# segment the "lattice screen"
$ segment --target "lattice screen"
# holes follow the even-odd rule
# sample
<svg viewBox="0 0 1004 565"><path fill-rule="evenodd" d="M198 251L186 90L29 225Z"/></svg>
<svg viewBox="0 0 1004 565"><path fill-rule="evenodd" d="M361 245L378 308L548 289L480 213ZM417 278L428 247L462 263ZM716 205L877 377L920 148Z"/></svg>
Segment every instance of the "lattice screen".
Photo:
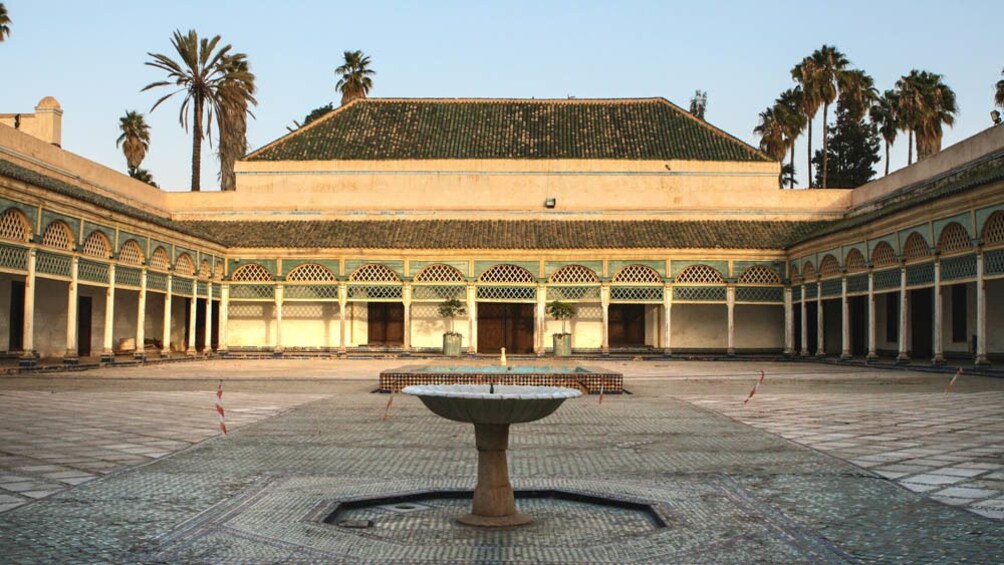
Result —
<svg viewBox="0 0 1004 565"><path fill-rule="evenodd" d="M941 276L942 280L956 280L972 278L976 277L977 258L973 253L968 255L946 258L941 261Z"/></svg>
<svg viewBox="0 0 1004 565"><path fill-rule="evenodd" d="M831 280L822 281L821 286L823 296L827 297L838 296L842 294L842 281L838 279L833 279Z"/></svg>
<svg viewBox="0 0 1004 565"><path fill-rule="evenodd" d="M42 245L48 247L64 250L73 250L74 248L72 231L68 225L60 221L52 221L45 230L43 234Z"/></svg>
<svg viewBox="0 0 1004 565"><path fill-rule="evenodd" d="M172 277L172 293L191 296L194 292L194 285L193 280L179 277Z"/></svg>
<svg viewBox="0 0 1004 565"><path fill-rule="evenodd" d="M167 291L167 275L163 273L153 272L148 271L146 284L148 290Z"/></svg>
<svg viewBox="0 0 1004 565"><path fill-rule="evenodd" d="M78 278L83 281L87 281L101 283L108 283L109 277L109 268L108 264L83 259L78 262Z"/></svg>
<svg viewBox="0 0 1004 565"><path fill-rule="evenodd" d="M782 287L756 286L748 287L736 287L736 302L769 303L784 303L784 291Z"/></svg>
<svg viewBox="0 0 1004 565"><path fill-rule="evenodd" d="M547 289L547 296L548 300L570 301L596 301L600 300L600 287L597 285L564 285L560 286L549 286Z"/></svg>
<svg viewBox="0 0 1004 565"><path fill-rule="evenodd" d="M984 273L987 275L997 275L1004 274L1004 250L992 250L984 253Z"/></svg>
<svg viewBox="0 0 1004 565"><path fill-rule="evenodd" d="M144 257L142 250L139 245L135 240L130 239L123 243L119 252L119 261L124 263L136 265L142 264Z"/></svg>
<svg viewBox="0 0 1004 565"><path fill-rule="evenodd" d="M743 272L738 281L739 284L760 285L777 285L781 284L780 278L776 271L767 267L758 265L750 267Z"/></svg>
<svg viewBox="0 0 1004 565"><path fill-rule="evenodd" d="M971 250L971 240L967 231L962 225L956 222L952 222L946 226L942 231L939 239L938 246L939 251L943 254L949 254L963 252Z"/></svg>
<svg viewBox="0 0 1004 565"><path fill-rule="evenodd" d="M269 281L273 280L271 273L266 268L259 264L255 263L251 263L240 267L234 271L231 277L232 281L245 282L250 282Z"/></svg>
<svg viewBox="0 0 1004 565"><path fill-rule="evenodd" d="M907 267L907 285L912 286L933 284L934 280L934 263L926 263Z"/></svg>
<svg viewBox="0 0 1004 565"><path fill-rule="evenodd" d="M720 284L724 283L724 279L719 271L707 265L693 265L683 270L676 279L676 283L693 283L716 284Z"/></svg>
<svg viewBox="0 0 1004 565"><path fill-rule="evenodd" d="M139 287L141 282L141 271L137 269L125 267L118 267L115 271L115 285L126 285L135 287Z"/></svg>
<svg viewBox="0 0 1004 565"><path fill-rule="evenodd" d="M878 271L874 272L873 276L875 289L887 289L900 287L901 283L901 271L898 269L889 269L891 270Z"/></svg>
<svg viewBox="0 0 1004 565"><path fill-rule="evenodd" d="M14 208L11 208L6 210L0 218L0 239L23 242L29 240L31 232L30 223L27 218L21 211Z"/></svg>
<svg viewBox="0 0 1004 565"><path fill-rule="evenodd" d="M269 300L274 299L274 286L270 285L254 284L243 284L239 285L230 285L230 299L257 300Z"/></svg>
<svg viewBox="0 0 1004 565"><path fill-rule="evenodd" d="M207 259L203 259L200 265L198 277L202 278L210 278L212 272L210 264Z"/></svg>
<svg viewBox="0 0 1004 565"><path fill-rule="evenodd" d="M329 301L334 300L338 300L338 285L286 285L284 288L284 294L283 296L285 300L324 300Z"/></svg>
<svg viewBox="0 0 1004 565"><path fill-rule="evenodd" d="M715 287L707 286L675 286L673 289L673 299L677 301L716 302L725 302L727 298L727 292L726 287L720 286Z"/></svg>
<svg viewBox="0 0 1004 565"><path fill-rule="evenodd" d="M70 256L44 252L39 252L36 257L36 272L41 273L65 277L70 277L71 266L72 260Z"/></svg>
<svg viewBox="0 0 1004 565"><path fill-rule="evenodd" d="M982 238L983 244L988 246L997 245L1004 243L1004 212L997 211L993 213L986 221L982 234Z"/></svg>
<svg viewBox="0 0 1004 565"><path fill-rule="evenodd" d="M369 264L361 267L356 270L350 275L349 280L355 282L400 282L400 278L393 270L386 266L377 264Z"/></svg>
<svg viewBox="0 0 1004 565"><path fill-rule="evenodd" d="M805 300L815 300L818 295L818 284L810 284L805 287L806 292L805 295Z"/></svg>
<svg viewBox="0 0 1004 565"><path fill-rule="evenodd" d="M434 264L426 267L419 272L415 277L415 282L465 282L465 277L462 272L454 267L443 264Z"/></svg>
<svg viewBox="0 0 1004 565"><path fill-rule="evenodd" d="M862 253L857 249L851 249L846 256L846 267L848 272L859 272L867 269L867 263Z"/></svg>
<svg viewBox="0 0 1004 565"><path fill-rule="evenodd" d="M476 290L476 296L478 300L487 301L518 302L532 302L536 300L536 294L537 288L534 286L500 286L478 286Z"/></svg>
<svg viewBox="0 0 1004 565"><path fill-rule="evenodd" d="M580 265L567 265L556 270L549 278L549 282L553 284L597 283L600 282L594 271Z"/></svg>
<svg viewBox="0 0 1004 565"><path fill-rule="evenodd" d="M814 265L810 262L805 264L803 271L803 280L809 280L816 276L816 271Z"/></svg>
<svg viewBox="0 0 1004 565"><path fill-rule="evenodd" d="M861 274L853 276L847 276L847 285L848 293L858 293L867 292L868 286L868 274Z"/></svg>
<svg viewBox="0 0 1004 565"><path fill-rule="evenodd" d="M613 282L634 283L647 283L662 284L662 278L659 273L650 267L642 265L628 265L617 272L613 278Z"/></svg>
<svg viewBox="0 0 1004 565"><path fill-rule="evenodd" d="M833 276L840 274L840 267L836 258L832 255L828 254L822 260L820 264L819 273L821 277Z"/></svg>
<svg viewBox="0 0 1004 565"><path fill-rule="evenodd" d="M195 266L191 256L186 253L183 253L177 257L175 264L175 272L180 275L191 276L195 276Z"/></svg>
<svg viewBox="0 0 1004 565"><path fill-rule="evenodd" d="M164 271L168 270L170 266L170 262L166 250L162 247L158 246L153 252L150 257L149 266L153 269Z"/></svg>
<svg viewBox="0 0 1004 565"><path fill-rule="evenodd" d="M97 257L105 259L109 258L111 254L111 245L109 240L105 234L99 231L95 230L85 240L82 250L83 255Z"/></svg>
<svg viewBox="0 0 1004 565"><path fill-rule="evenodd" d="M416 301L443 301L453 299L464 301L466 295L466 286L457 284L449 285L433 285L423 284L421 285L415 284L412 289L412 299Z"/></svg>
<svg viewBox="0 0 1004 565"><path fill-rule="evenodd" d="M931 255L929 246L923 236L916 232L912 232L904 244L904 255L907 261L917 260L929 257Z"/></svg>
<svg viewBox="0 0 1004 565"><path fill-rule="evenodd" d="M479 279L480 282L491 283L535 283L536 280L532 273L521 267L509 264L500 264L492 267L484 272Z"/></svg>
<svg viewBox="0 0 1004 565"><path fill-rule="evenodd" d="M359 301L379 301L383 300L392 301L402 300L402 287L398 285L350 285L348 289L348 299Z"/></svg>
<svg viewBox="0 0 1004 565"><path fill-rule="evenodd" d="M0 245L0 267L5 268L19 270L27 270L27 264L28 250L25 248L6 245Z"/></svg>
<svg viewBox="0 0 1004 565"><path fill-rule="evenodd" d="M613 302L631 302L636 303L640 302L647 303L660 303L663 298L663 293L664 287L660 286L612 286L610 290L610 300Z"/></svg>
<svg viewBox="0 0 1004 565"><path fill-rule="evenodd" d="M308 263L296 267L289 272L286 277L286 281L308 281L312 282L321 281L336 281L336 275L328 268L318 264Z"/></svg>
<svg viewBox="0 0 1004 565"><path fill-rule="evenodd" d="M223 261L217 261L217 262L214 268L214 276L218 279L222 279L224 275L224 266Z"/></svg>
<svg viewBox="0 0 1004 565"><path fill-rule="evenodd" d="M886 242L880 242L873 251L872 256L872 262L874 267L893 265L897 263L895 252L890 244Z"/></svg>

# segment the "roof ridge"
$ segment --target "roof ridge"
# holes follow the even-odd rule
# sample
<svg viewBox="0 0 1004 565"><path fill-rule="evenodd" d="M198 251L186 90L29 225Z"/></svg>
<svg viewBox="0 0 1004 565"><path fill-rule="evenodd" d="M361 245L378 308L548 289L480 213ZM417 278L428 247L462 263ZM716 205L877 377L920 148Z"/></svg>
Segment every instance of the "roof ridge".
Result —
<svg viewBox="0 0 1004 565"><path fill-rule="evenodd" d="M628 97L606 98L535 98L481 97L375 97L355 100L352 102L373 103L389 103L398 102L421 103L491 103L496 102L537 103L600 104L613 103L626 104L643 102L656 103L665 98L657 97Z"/></svg>
<svg viewBox="0 0 1004 565"><path fill-rule="evenodd" d="M658 100L672 107L687 117L695 121L701 126L715 134L738 143L753 154L769 161L774 161L769 156L758 148L747 142L742 140L720 128L711 124L705 120L701 119L664 97L659 97Z"/></svg>
<svg viewBox="0 0 1004 565"><path fill-rule="evenodd" d="M251 158L255 156L259 153L277 144L309 130L339 114L344 110L352 106L359 101L365 99L355 99L343 104L310 123L300 127L245 155L242 160Z"/></svg>

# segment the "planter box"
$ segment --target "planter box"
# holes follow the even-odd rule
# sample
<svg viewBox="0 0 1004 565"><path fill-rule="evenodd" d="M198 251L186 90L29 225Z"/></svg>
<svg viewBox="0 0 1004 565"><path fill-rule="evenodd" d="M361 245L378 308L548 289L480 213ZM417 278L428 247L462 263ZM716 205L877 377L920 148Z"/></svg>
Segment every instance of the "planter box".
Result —
<svg viewBox="0 0 1004 565"><path fill-rule="evenodd" d="M572 345L572 334L553 334L553 349L555 357L567 357L571 355Z"/></svg>
<svg viewBox="0 0 1004 565"><path fill-rule="evenodd" d="M463 339L462 335L456 334L443 334L443 352L446 357L460 357L462 350L462 343Z"/></svg>

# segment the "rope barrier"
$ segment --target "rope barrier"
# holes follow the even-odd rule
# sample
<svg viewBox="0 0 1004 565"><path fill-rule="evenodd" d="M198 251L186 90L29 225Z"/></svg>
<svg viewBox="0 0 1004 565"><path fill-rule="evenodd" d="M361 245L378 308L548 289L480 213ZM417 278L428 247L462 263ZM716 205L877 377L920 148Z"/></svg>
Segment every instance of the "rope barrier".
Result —
<svg viewBox="0 0 1004 565"><path fill-rule="evenodd" d="M761 369L759 378L750 392L748 396L743 403L745 405L751 400L756 393L759 387L763 383L765 376L765 372Z"/></svg>
<svg viewBox="0 0 1004 565"><path fill-rule="evenodd" d="M219 428L223 435L227 435L228 432L225 421L225 413L222 400L223 394L223 382L221 378L218 383L218 387L216 392L215 409L218 415L219 423Z"/></svg>

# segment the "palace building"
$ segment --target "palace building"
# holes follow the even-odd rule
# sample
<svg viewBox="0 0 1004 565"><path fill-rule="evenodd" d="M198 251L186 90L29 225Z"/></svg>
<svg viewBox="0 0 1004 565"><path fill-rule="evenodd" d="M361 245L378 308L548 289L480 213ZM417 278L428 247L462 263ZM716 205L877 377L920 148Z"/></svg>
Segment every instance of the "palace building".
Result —
<svg viewBox="0 0 1004 565"><path fill-rule="evenodd" d="M1004 127L990 128L930 158L856 189L779 190L780 166L752 147L660 98L591 100L441 99L367 99L354 101L244 157L237 165L237 189L229 192L165 192L60 148L62 109L47 96L32 114L0 114L0 348L27 367L44 358L113 360L123 354L145 359L182 354L438 352L448 323L437 314L438 304L452 297L465 303L467 314L454 323L468 353L547 354L562 322L547 318L545 305L556 300L575 303L578 314L568 324L577 354L787 354L942 362L950 356L983 364L1004 353Z"/></svg>

